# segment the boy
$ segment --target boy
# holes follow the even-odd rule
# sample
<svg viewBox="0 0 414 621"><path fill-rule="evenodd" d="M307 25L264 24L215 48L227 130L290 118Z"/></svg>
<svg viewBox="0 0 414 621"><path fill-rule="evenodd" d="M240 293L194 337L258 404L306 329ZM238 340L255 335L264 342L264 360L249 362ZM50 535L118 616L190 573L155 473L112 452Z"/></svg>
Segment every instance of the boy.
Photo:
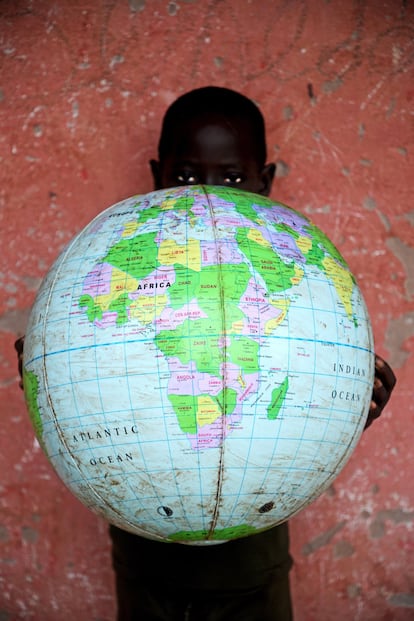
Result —
<svg viewBox="0 0 414 621"><path fill-rule="evenodd" d="M204 547L161 543L143 539L110 526L113 545L113 560L116 576L119 607L118 621L191 621L288 621L293 619L288 575L292 562L289 552L288 528L286 523L263 533L224 544ZM257 106L243 95L224 88L206 87L189 92L175 101L165 113L159 144L159 159L150 161L155 189L194 184L224 185L266 195L270 193L276 164L267 164L264 120ZM386 363L377 357L373 399L367 425L380 414L388 399L396 379Z"/></svg>
<svg viewBox="0 0 414 621"><path fill-rule="evenodd" d="M156 542L133 535L111 525L110 530L113 546L113 562L115 571L118 603L118 621L291 621L292 613L288 575L292 562L289 552L288 525L282 524L265 532L221 545L195 546ZM266 195L270 193L275 171L274 163L267 164L264 120L257 106L241 94L224 88L207 87L192 91L176 100L167 111L163 123L159 145L159 159L150 161L155 189L194 184L226 185ZM395 377L386 363L377 357L373 399L367 425L381 413L395 384ZM18 341L16 347L21 354L22 341Z"/></svg>

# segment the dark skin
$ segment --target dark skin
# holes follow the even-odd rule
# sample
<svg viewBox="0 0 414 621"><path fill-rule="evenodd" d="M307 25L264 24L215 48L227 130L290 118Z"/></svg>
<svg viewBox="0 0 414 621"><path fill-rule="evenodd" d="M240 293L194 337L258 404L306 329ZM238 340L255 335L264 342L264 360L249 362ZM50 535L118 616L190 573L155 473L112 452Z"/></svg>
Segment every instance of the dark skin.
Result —
<svg viewBox="0 0 414 621"><path fill-rule="evenodd" d="M171 151L161 161L151 160L150 165L154 181L154 190L185 185L203 184L210 185L223 185L268 196L271 190L276 168L274 163L262 164L256 155L254 136L248 123L242 119L232 119L231 124L227 118L214 116L208 117L191 118L175 128ZM396 378L390 366L377 354L375 360L375 375L372 398L365 428L369 427L381 414L390 397L396 383Z"/></svg>
<svg viewBox="0 0 414 621"><path fill-rule="evenodd" d="M261 164L256 152L254 136L248 123L242 119L234 119L230 122L224 117L204 117L190 119L175 128L171 149L165 158L159 161L151 160L150 165L154 181L154 190L185 185L203 184L210 185L223 185L268 196L271 190L276 168L275 163ZM380 416L391 395L396 382L395 376L391 368L380 356L376 355L375 362L375 377L371 404L365 428ZM14 343L19 361L19 373L22 374L23 336Z"/></svg>

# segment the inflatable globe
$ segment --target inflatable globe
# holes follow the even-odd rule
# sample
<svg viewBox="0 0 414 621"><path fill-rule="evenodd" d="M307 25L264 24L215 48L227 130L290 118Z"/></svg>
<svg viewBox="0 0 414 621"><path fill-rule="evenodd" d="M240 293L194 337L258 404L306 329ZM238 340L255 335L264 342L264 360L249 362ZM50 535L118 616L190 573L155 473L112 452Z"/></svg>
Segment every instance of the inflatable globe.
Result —
<svg viewBox="0 0 414 621"><path fill-rule="evenodd" d="M197 544L217 543L253 534L286 520L316 498L335 478L351 454L363 430L370 403L374 372L373 342L369 319L361 294L342 256L326 236L302 215L268 198L224 187L191 186L159 191L122 201L98 215L65 249L43 281L30 316L24 350L24 389L29 411L40 443L61 479L84 504L120 528L152 539Z"/></svg>

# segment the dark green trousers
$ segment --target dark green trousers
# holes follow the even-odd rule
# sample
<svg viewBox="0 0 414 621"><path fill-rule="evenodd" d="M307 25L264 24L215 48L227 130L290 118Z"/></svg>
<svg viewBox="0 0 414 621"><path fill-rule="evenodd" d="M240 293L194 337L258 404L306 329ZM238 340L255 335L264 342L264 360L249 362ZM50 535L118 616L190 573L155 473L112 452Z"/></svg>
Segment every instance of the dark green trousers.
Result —
<svg viewBox="0 0 414 621"><path fill-rule="evenodd" d="M289 551L288 524L283 524L263 533L223 544L210 546L193 546L156 542L133 535L112 526L110 532L113 544L113 563L116 576L116 585L118 604L118 621L293 621L288 573L292 563Z"/></svg>

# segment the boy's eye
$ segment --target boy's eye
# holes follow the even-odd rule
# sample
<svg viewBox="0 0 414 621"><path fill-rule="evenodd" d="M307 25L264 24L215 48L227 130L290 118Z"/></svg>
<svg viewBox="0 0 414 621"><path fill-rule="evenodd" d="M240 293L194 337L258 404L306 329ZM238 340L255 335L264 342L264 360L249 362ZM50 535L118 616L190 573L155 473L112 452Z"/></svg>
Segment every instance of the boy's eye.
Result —
<svg viewBox="0 0 414 621"><path fill-rule="evenodd" d="M197 179L195 175L189 172L181 172L176 175L176 178L179 183L188 185L195 184L197 183Z"/></svg>
<svg viewBox="0 0 414 621"><path fill-rule="evenodd" d="M241 184L244 180L245 182L245 176L242 174L237 172L233 172L231 173L227 173L227 174L224 179L224 183L229 184L236 184L234 185Z"/></svg>

